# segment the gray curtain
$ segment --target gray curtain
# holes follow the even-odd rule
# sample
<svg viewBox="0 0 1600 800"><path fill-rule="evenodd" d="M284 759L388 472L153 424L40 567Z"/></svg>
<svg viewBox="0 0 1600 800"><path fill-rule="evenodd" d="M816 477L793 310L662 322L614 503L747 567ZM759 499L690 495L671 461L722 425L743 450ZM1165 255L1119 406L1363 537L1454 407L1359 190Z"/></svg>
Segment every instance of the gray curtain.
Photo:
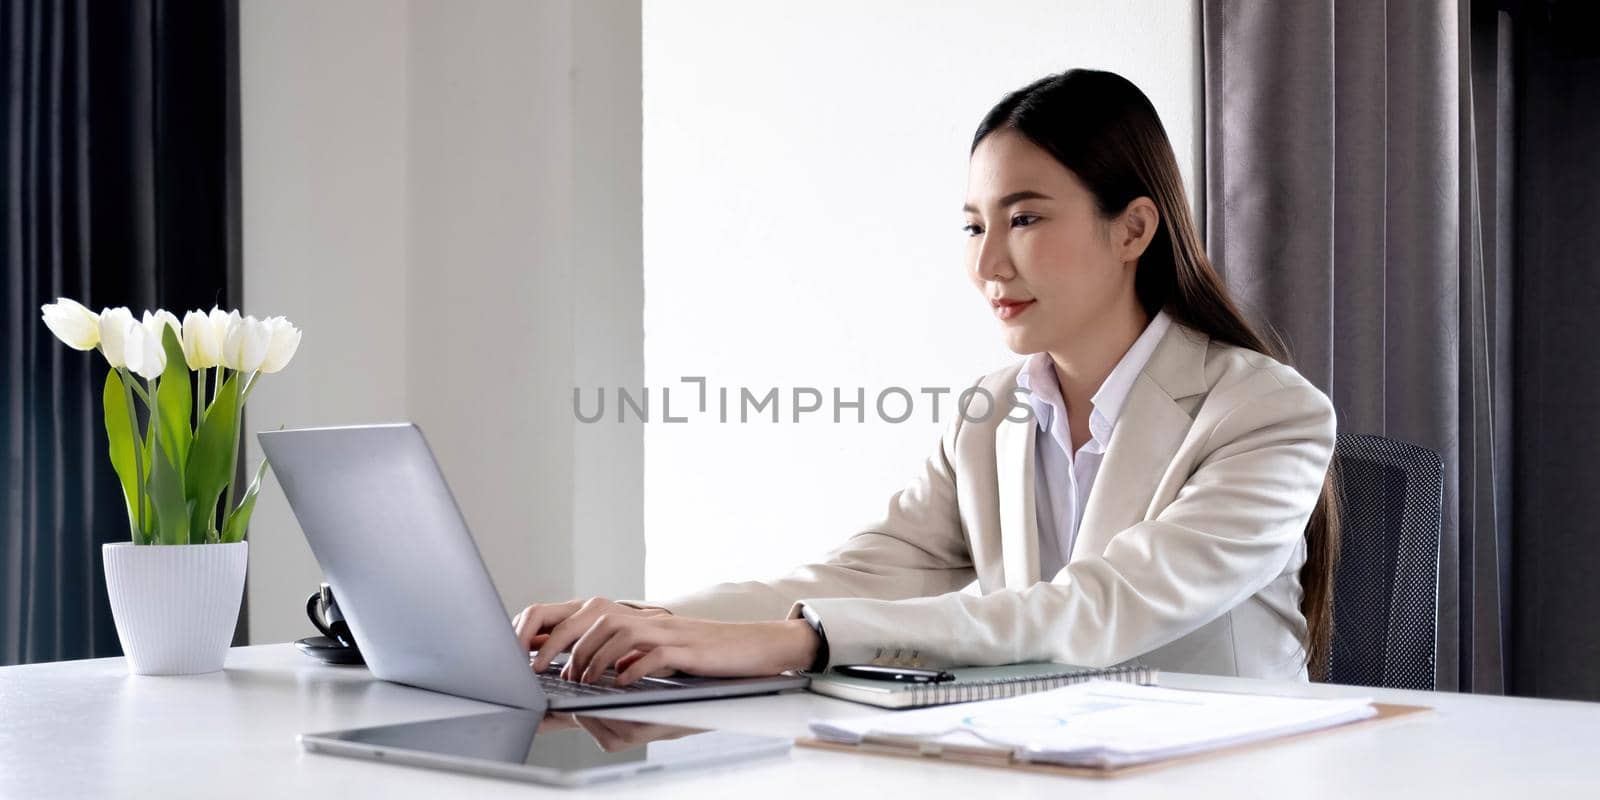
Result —
<svg viewBox="0 0 1600 800"><path fill-rule="evenodd" d="M4 117L0 117L0 419L0 665L120 654L105 594L100 543L128 538L124 500L108 459L99 399L107 368L100 355L73 351L54 339L40 320L40 306L62 295L100 307L192 309L239 304L237 0L173 3L156 0L9 0L0 7L0 85L5 87Z"/></svg>
<svg viewBox="0 0 1600 800"><path fill-rule="evenodd" d="M1517 225L1516 480L1512 691L1519 694L1600 700L1600 594L1594 587L1600 560L1595 501L1600 489L1600 339L1594 328L1600 313L1600 36L1600 2L1522 3L1515 18L1518 132L1516 145Z"/></svg>
<svg viewBox="0 0 1600 800"><path fill-rule="evenodd" d="M1443 456L1446 478L1440 587L1437 688L1487 692L1506 691L1511 556L1512 148L1509 17L1481 4L1476 20L1467 0L1204 0L1202 8L1205 108L1205 197L1207 250L1247 311L1282 335L1300 372L1330 394L1338 410L1341 431L1382 434L1428 447Z"/></svg>

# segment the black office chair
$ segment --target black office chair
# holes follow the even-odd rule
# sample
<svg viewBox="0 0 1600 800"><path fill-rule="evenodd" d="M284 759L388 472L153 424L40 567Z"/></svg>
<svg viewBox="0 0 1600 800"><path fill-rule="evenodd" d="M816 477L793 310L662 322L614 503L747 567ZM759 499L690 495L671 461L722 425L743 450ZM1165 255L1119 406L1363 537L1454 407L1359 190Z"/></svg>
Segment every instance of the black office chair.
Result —
<svg viewBox="0 0 1600 800"><path fill-rule="evenodd" d="M1434 689L1438 603L1437 585L1443 491L1442 461L1437 454L1425 448L1376 435L1340 433L1333 460L1335 489L1340 501L1340 552L1333 593L1333 632L1326 681L1333 683L1426 690Z"/></svg>

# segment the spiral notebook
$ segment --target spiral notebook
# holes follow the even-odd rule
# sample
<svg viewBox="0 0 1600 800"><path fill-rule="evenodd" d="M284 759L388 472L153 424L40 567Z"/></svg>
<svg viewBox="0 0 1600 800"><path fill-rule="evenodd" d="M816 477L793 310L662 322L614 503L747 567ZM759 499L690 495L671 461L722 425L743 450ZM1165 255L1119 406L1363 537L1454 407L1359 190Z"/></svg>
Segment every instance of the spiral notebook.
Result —
<svg viewBox="0 0 1600 800"><path fill-rule="evenodd" d="M1002 699L1049 690L1097 679L1153 686L1158 682L1158 670L1137 663L1103 668L1092 668L1045 662L1017 664L997 667L976 667L947 670L956 676L954 680L937 683L911 684L849 677L831 673L810 675L809 690L816 693L886 708L911 708L956 703Z"/></svg>

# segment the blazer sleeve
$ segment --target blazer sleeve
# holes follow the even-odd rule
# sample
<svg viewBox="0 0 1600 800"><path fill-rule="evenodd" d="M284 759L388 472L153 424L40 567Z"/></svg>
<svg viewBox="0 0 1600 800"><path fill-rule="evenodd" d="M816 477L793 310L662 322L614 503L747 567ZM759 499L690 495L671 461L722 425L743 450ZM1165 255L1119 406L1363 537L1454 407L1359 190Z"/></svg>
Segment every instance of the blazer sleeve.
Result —
<svg viewBox="0 0 1600 800"><path fill-rule="evenodd" d="M935 450L909 485L892 496L885 516L826 555L822 562L803 566L775 580L724 583L659 603L629 603L637 606L665 608L676 615L726 621L784 620L800 598L853 597L888 601L955 592L975 579L972 557L958 509L954 471L950 459L964 417L958 412L947 426Z"/></svg>
<svg viewBox="0 0 1600 800"><path fill-rule="evenodd" d="M870 661L882 649L916 650L925 664L986 665L1049 660L1086 666L1106 666L1126 661L1188 634L1233 608L1279 576L1295 553L1324 482L1335 440L1335 413L1326 396L1304 383L1278 387L1244 402L1226 414L1213 429L1200 464L1170 504L1155 517L1116 533L1101 557L1073 561L1048 582L976 596L960 593L900 601L809 597L802 599L823 621L833 664Z"/></svg>

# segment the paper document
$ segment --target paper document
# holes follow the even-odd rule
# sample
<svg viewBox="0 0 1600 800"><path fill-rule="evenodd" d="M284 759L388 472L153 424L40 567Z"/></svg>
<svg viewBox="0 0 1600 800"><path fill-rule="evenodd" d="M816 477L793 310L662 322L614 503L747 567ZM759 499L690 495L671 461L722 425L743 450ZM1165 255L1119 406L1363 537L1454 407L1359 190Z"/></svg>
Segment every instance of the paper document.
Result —
<svg viewBox="0 0 1600 800"><path fill-rule="evenodd" d="M1109 768L1149 762L1221 747L1319 729L1376 715L1370 699L1310 699L1178 690L1108 681L1092 681L1074 686L1001 700L949 705L847 720L812 720L809 728L820 739L850 744L874 742L913 746L927 752L949 747L1009 751L1019 760Z"/></svg>

